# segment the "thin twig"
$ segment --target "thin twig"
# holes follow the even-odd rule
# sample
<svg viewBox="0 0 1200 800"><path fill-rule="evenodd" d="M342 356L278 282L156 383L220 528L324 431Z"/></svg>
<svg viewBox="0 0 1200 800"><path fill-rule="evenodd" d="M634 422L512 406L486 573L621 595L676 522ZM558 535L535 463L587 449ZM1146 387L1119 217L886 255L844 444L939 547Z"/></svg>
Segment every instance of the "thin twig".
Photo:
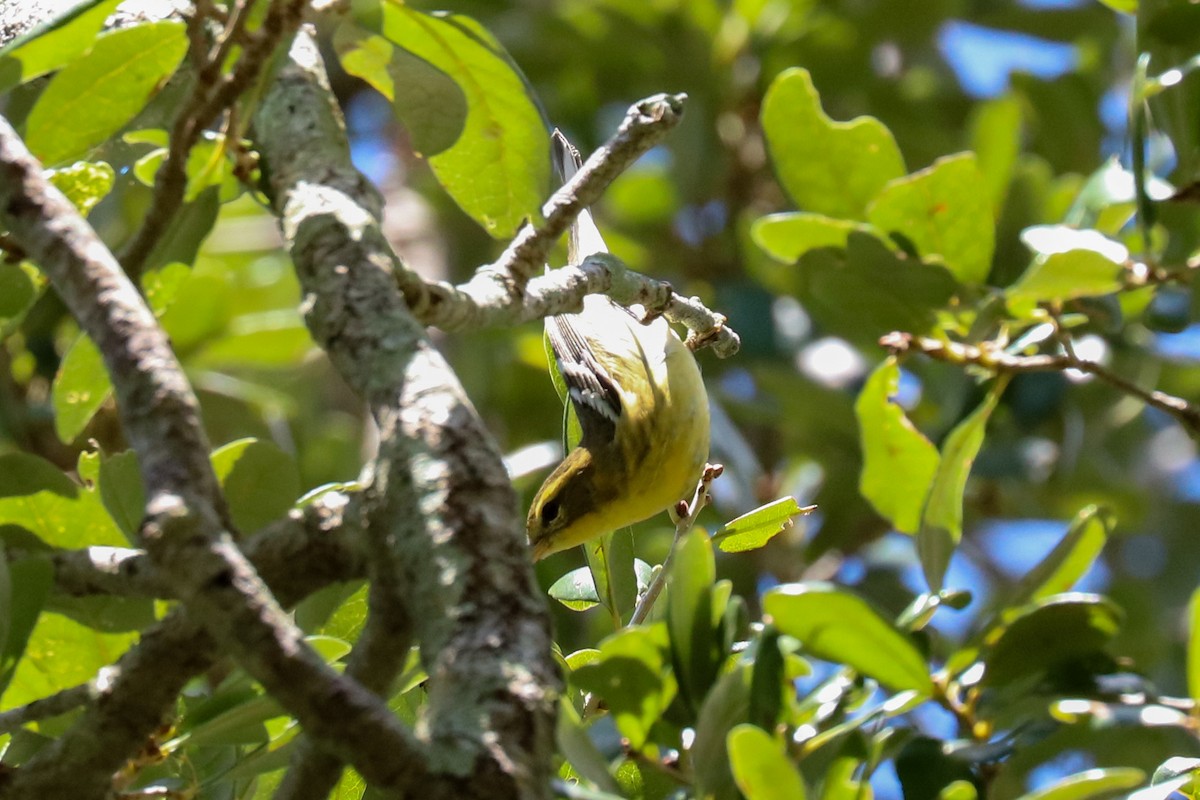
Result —
<svg viewBox="0 0 1200 800"><path fill-rule="evenodd" d="M1145 389L1111 370L1101 363L1066 352L1059 354L1016 355L997 348L981 347L893 331L880 339L880 344L896 354L918 352L940 361L953 364L978 366L995 373L1061 372L1070 369L1093 375L1129 395L1174 417L1193 438L1200 438L1200 408L1179 397L1157 390Z"/></svg>
<svg viewBox="0 0 1200 800"><path fill-rule="evenodd" d="M67 712L84 705L91 700L95 692L95 681L65 689L48 697L37 700L25 705L0 713L0 734L11 733L26 723L51 718ZM110 668L105 668L101 675L107 675Z"/></svg>
<svg viewBox="0 0 1200 800"><path fill-rule="evenodd" d="M638 625L645 621L665 586L674 554L680 541L694 526L701 510L708 504L710 484L724 471L720 464L708 464L705 468L704 472L697 485L692 501L687 507L687 511L676 524L674 536L666 557L659 572L652 581L636 607L630 619L629 626Z"/></svg>
<svg viewBox="0 0 1200 800"><path fill-rule="evenodd" d="M206 127L222 112L233 106L241 95L259 76L273 51L299 28L307 4L302 0L274 0L259 30L252 37L245 34L245 25L250 16L245 10L231 15L214 48L209 52L201 32L204 16L200 10L189 19L188 25L193 51L201 47L199 56L194 52L196 84L191 95L176 116L169 139L167 155L156 176L152 200L142 225L118 257L127 273L136 280L144 268L147 260L182 204L187 184L186 168L189 154ZM244 48L230 76L222 77L222 66L234 44L244 42Z"/></svg>
<svg viewBox="0 0 1200 800"><path fill-rule="evenodd" d="M562 186L542 208L544 221L522 229L491 268L512 281L518 290L531 278L542 271L549 251L582 210L599 200L610 183L640 156L662 140L681 118L686 94L657 94L633 105L615 135L592 154L572 179Z"/></svg>

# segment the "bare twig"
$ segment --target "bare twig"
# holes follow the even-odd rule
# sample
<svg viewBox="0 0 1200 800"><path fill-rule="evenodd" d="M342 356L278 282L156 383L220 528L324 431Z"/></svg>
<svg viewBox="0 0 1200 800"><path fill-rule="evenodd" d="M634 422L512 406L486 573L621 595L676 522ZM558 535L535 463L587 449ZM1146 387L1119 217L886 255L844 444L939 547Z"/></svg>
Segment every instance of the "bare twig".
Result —
<svg viewBox="0 0 1200 800"><path fill-rule="evenodd" d="M518 291L528 280L542 271L549 251L582 210L598 201L610 183L640 156L662 140L681 118L686 94L659 94L642 100L631 107L615 135L592 154L574 177L554 194L542 209L544 220L521 230L491 269L510 280Z"/></svg>
<svg viewBox="0 0 1200 800"><path fill-rule="evenodd" d="M468 282L456 286L443 282L427 282L414 272L399 266L395 276L407 304L419 321L448 331L471 330L503 325L508 326L556 314L579 311L584 295L605 292L624 305L639 304L651 315L660 315L689 329L688 345L694 349L711 345L720 358L735 354L740 344L737 334L725 326L725 317L706 308L698 298L682 298L667 284L630 271L620 260L608 253L591 255L581 263L541 275L548 252L582 210L598 200L611 182L679 122L684 95L657 95L633 104L618 131L552 196L543 209L545 219L539 224L526 226L516 236L497 262L480 268Z"/></svg>
<svg viewBox="0 0 1200 800"><path fill-rule="evenodd" d="M26 723L51 718L80 707L89 702L97 691L94 684L104 681L111 673L111 668L106 668L95 681L65 689L53 695L7 711L0 714L0 734L11 733Z"/></svg>
<svg viewBox="0 0 1200 800"><path fill-rule="evenodd" d="M660 315L689 329L688 344L693 349L711 345L715 353L722 358L735 354L740 346L739 336L725 325L725 316L710 310L697 298L686 298L676 293L668 283L652 279L627 269L621 260L609 253L589 255L580 265L562 267L532 279L521 294L504 293L490 275L479 276L457 287L443 282L427 283L413 271L405 270L397 273L397 280L414 315L424 323L449 331L475 330L498 326L509 326L558 314L580 311L584 296L603 292L624 305L639 304L651 315Z"/></svg>
<svg viewBox="0 0 1200 800"><path fill-rule="evenodd" d="M251 15L237 3L214 47L209 49L202 30L206 16L200 8L187 21L196 81L192 93L176 116L169 139L167 155L156 176L152 199L142 225L124 249L119 258L127 273L136 280L143 270L145 263L182 204L187 184L186 167L189 153L199 140L204 130L218 115L232 107L245 90L257 80L275 49L299 28L307 3L303 0L273 0L260 29L250 36L244 26ZM230 75L222 76L222 67L235 44L242 44L244 49Z"/></svg>
<svg viewBox="0 0 1200 800"><path fill-rule="evenodd" d="M666 583L674 554L681 539L694 527L699 514L708 503L711 484L723 471L723 467L717 463L707 465L695 491L694 496L686 511L677 522L673 540L661 568L638 603L629 622L630 626L641 624L647 619Z"/></svg>
<svg viewBox="0 0 1200 800"><path fill-rule="evenodd" d="M893 331L880 339L880 344L896 354L919 352L937 360L953 364L978 366L994 373L1020 373L1075 370L1093 375L1129 395L1172 416L1195 438L1200 438L1200 407L1173 395L1139 386L1096 361L1079 357L1072 351L1056 354L1016 355L997 348L980 347Z"/></svg>

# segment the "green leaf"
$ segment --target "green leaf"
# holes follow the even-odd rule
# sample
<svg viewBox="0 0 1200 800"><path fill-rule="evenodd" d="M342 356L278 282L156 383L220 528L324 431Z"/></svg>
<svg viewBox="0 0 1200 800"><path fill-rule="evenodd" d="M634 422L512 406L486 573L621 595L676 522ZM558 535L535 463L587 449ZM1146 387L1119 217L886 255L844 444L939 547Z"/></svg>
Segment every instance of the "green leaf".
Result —
<svg viewBox="0 0 1200 800"><path fill-rule="evenodd" d="M963 497L969 472L982 445L988 420L1008 382L1007 375L996 380L984 402L950 432L945 441L916 539L917 550L928 585L932 592L939 591L951 557L962 535Z"/></svg>
<svg viewBox="0 0 1200 800"><path fill-rule="evenodd" d="M149 306L156 315L160 315L166 311L179 295L179 291L191 275L191 269L184 264L172 261L159 268L145 272L141 279L144 295Z"/></svg>
<svg viewBox="0 0 1200 800"><path fill-rule="evenodd" d="M983 661L986 668L981 684L992 687L1004 685L1024 677L1086 658L1100 651L1118 633L1124 614L1111 600L1093 594L1069 593L1050 597L1024 608L1005 626L989 634Z"/></svg>
<svg viewBox="0 0 1200 800"><path fill-rule="evenodd" d="M765 730L772 731L778 721L783 705L783 691L791 691L790 684L785 675L784 657L779 645L779 631L772 625L766 625L759 636L752 669L749 702L749 721Z"/></svg>
<svg viewBox="0 0 1200 800"><path fill-rule="evenodd" d="M211 343L192 358L191 365L217 368L240 367L286 367L296 365L313 347L311 334L298 315L290 310L243 315L231 321L228 332Z"/></svg>
<svg viewBox="0 0 1200 800"><path fill-rule="evenodd" d="M1194 699L1200 700L1200 588L1197 588L1193 593L1189 602L1187 656L1187 683L1189 695Z"/></svg>
<svg viewBox="0 0 1200 800"><path fill-rule="evenodd" d="M53 567L48 559L35 557L7 564L6 570L9 593L3 598L5 605L3 611L6 630L0 657L0 696L4 693L25 650L31 634L53 586Z"/></svg>
<svg viewBox="0 0 1200 800"><path fill-rule="evenodd" d="M756 275L769 289L796 297L822 327L851 341L876 344L881 335L896 330L923 333L936 324L936 311L947 306L958 286L946 268L937 265L928 265L896 253L873 236L851 231L845 251L828 248L812 250L804 254L794 267L782 268L770 263L755 266Z"/></svg>
<svg viewBox="0 0 1200 800"><path fill-rule="evenodd" d="M91 211L112 189L115 179L115 173L111 165L105 162L96 162L80 161L70 166L48 171L48 177L51 183L71 201L83 216L87 216Z"/></svg>
<svg viewBox="0 0 1200 800"><path fill-rule="evenodd" d="M747 800L804 800L806 792L801 776L774 738L760 728L750 724L740 724L729 732L727 745L733 774L738 787Z"/></svg>
<svg viewBox="0 0 1200 800"><path fill-rule="evenodd" d="M369 32L379 34L411 55L388 58L387 66L400 65L399 80L392 78L398 109L404 105L404 121L421 143L441 150L426 153L439 182L463 209L497 239L510 237L525 219L538 217L550 180L548 128L521 75L497 40L473 20L455 14L426 14L408 7L386 2L371 6L371 11L357 19ZM369 44L370 52L346 66L373 76L381 86L387 86L379 77L383 55L379 43ZM465 113L460 134L450 141L465 99ZM447 84L440 71L456 85L458 93L443 93ZM412 56L427 63L428 68L415 64Z"/></svg>
<svg viewBox="0 0 1200 800"><path fill-rule="evenodd" d="M990 272L995 240L995 225L989 197L979 187L985 182L973 153L964 153L938 159L931 167L892 181L879 192L868 209L868 220L878 228L903 237L914 244L923 260L932 260L945 266L955 278L964 283L982 283Z"/></svg>
<svg viewBox="0 0 1200 800"><path fill-rule="evenodd" d="M10 41L0 52L0 93L8 92L11 88L62 67L87 50L93 43L104 22L121 0L84 0L57 17Z"/></svg>
<svg viewBox="0 0 1200 800"><path fill-rule="evenodd" d="M72 62L52 79L30 112L26 125L26 138L33 153L47 166L80 156L115 133L141 111L149 99L178 67L187 49L185 26L182 22L164 21L142 24L100 35L88 54Z"/></svg>
<svg viewBox="0 0 1200 800"><path fill-rule="evenodd" d="M577 774L592 782L596 787L605 792L618 793L619 788L609 769L608 762L599 751L585 728L578 712L571 703L564 699L560 702L556 730L556 742L559 751Z"/></svg>
<svg viewBox="0 0 1200 800"><path fill-rule="evenodd" d="M608 704L618 728L633 750L639 750L646 742L651 728L676 694L676 682L666 658L667 638L665 629L661 624L647 627L627 628L607 638L600 646L601 657L597 662L581 666L572 672L570 680L584 690L598 694Z"/></svg>
<svg viewBox="0 0 1200 800"><path fill-rule="evenodd" d="M1095 505L1089 505L1078 513L1061 541L1021 580L1011 605L1021 605L1069 590L1088 570L1102 551L1115 526L1116 520L1112 513L1106 509Z"/></svg>
<svg viewBox="0 0 1200 800"><path fill-rule="evenodd" d="M858 487L864 498L899 531L909 534L918 532L922 512L940 460L937 448L913 426L900 406L891 401L898 389L900 371L895 357L888 357L869 377L856 402L855 409L862 441L863 466Z"/></svg>
<svg viewBox="0 0 1200 800"><path fill-rule="evenodd" d="M775 536L790 527L795 516L811 512L815 507L800 508L794 498L789 496L771 502L730 521L712 535L710 540L725 552L742 552L757 549L765 545Z"/></svg>
<svg viewBox="0 0 1200 800"><path fill-rule="evenodd" d="M728 733L734 727L747 721L751 677L747 667L740 666L720 676L701 707L695 728L696 734L692 752L692 762L695 770L696 796L721 800L736 800L739 796L731 768L728 747Z"/></svg>
<svg viewBox="0 0 1200 800"><path fill-rule="evenodd" d="M125 545L126 541L103 507L96 491L82 488L56 467L43 459L25 453L10 453L0 457L0 530L4 530L6 540L25 544L33 548L40 546L77 548L95 545ZM13 528L23 529L33 536L23 538Z"/></svg>
<svg viewBox="0 0 1200 800"><path fill-rule="evenodd" d="M0 338L7 337L20 322L39 295L45 281L33 265L13 263L0 259Z"/></svg>
<svg viewBox="0 0 1200 800"><path fill-rule="evenodd" d="M1047 786L1022 796L1021 800L1084 800L1134 788L1142 783L1147 775L1140 769L1129 767L1111 767L1094 769L1067 776Z"/></svg>
<svg viewBox="0 0 1200 800"><path fill-rule="evenodd" d="M1118 12L1133 15L1137 13L1138 5L1138 0L1099 0L1106 6Z"/></svg>
<svg viewBox="0 0 1200 800"><path fill-rule="evenodd" d="M51 398L55 414L55 431L61 442L69 444L81 434L96 412L112 394L112 388L100 351L86 334L80 333L64 355L54 379Z"/></svg>
<svg viewBox="0 0 1200 800"><path fill-rule="evenodd" d="M679 542L670 576L667 616L673 665L683 699L693 715L698 712L705 696L717 674L722 655L719 650L713 617L713 589L716 577L714 552L708 538L701 529L694 529Z"/></svg>
<svg viewBox="0 0 1200 800"><path fill-rule="evenodd" d="M977 105L972 113L970 123L970 140L978 160L978 165L988 191L992 209L998 215L1003 207L1021 148L1021 131L1022 119L1021 104L1017 97L1009 94Z"/></svg>
<svg viewBox="0 0 1200 800"><path fill-rule="evenodd" d="M439 154L453 146L464 131L469 110L466 93L450 76L427 61L392 43L382 36L370 34L352 25L343 24L335 32L334 45L342 65L347 72L363 79L393 103L394 111L412 135L414 151L428 158Z"/></svg>
<svg viewBox="0 0 1200 800"><path fill-rule="evenodd" d="M608 609L616 627L620 627L621 621L633 607L637 597L637 581L634 564L631 533L628 529L607 533L585 545L585 556L591 573L593 586L600 603Z"/></svg>
<svg viewBox="0 0 1200 800"><path fill-rule="evenodd" d="M549 596L573 611L585 611L598 605L601 601L597 592L591 568L585 566L573 570L567 573L554 582L548 591Z"/></svg>
<svg viewBox="0 0 1200 800"><path fill-rule="evenodd" d="M53 594L47 601L45 609L68 617L74 621L91 629L107 633L118 633L139 631L154 623L156 619L153 598L106 596L72 597Z"/></svg>
<svg viewBox="0 0 1200 800"><path fill-rule="evenodd" d="M867 205L887 182L906 173L903 159L891 133L882 123L872 117L860 117L848 122L835 122L825 114L808 70L800 68L785 70L772 82L763 101L762 123L771 157L781 184L799 208L832 217L863 220Z"/></svg>
<svg viewBox="0 0 1200 800"><path fill-rule="evenodd" d="M234 523L242 533L250 533L283 516L291 509L300 491L298 470L292 457L271 442L247 438L232 442L214 451L211 457L213 467L220 482Z"/></svg>
<svg viewBox="0 0 1200 800"><path fill-rule="evenodd" d="M820 658L851 667L895 691L912 690L927 696L932 693L932 684L924 658L908 638L880 616L862 599L830 584L813 582L780 586L767 592L763 600L764 610L781 632L799 639L808 651Z"/></svg>
<svg viewBox="0 0 1200 800"><path fill-rule="evenodd" d="M53 383L51 399L55 414L55 429L60 441L70 444L82 433L95 414L111 395L113 389L101 354L87 334L80 333L68 349L60 363ZM147 301L156 314L162 314L174 300L180 287L190 275L190 270L182 264L172 263L144 274L142 282Z"/></svg>
<svg viewBox="0 0 1200 800"><path fill-rule="evenodd" d="M5 694L2 708L6 709L26 704L64 689L93 679L100 670L116 661L139 637L136 633L102 633L82 625L62 615L48 612L40 615Z"/></svg>
<svg viewBox="0 0 1200 800"><path fill-rule="evenodd" d="M1017 282L1005 291L1011 306L1024 307L1039 302L1058 302L1070 299L1108 294L1122 288L1122 262L1129 258L1128 250L1122 245L1095 231L1081 231L1065 226L1036 226L1023 231L1022 240L1037 254L1030 266Z"/></svg>
<svg viewBox="0 0 1200 800"><path fill-rule="evenodd" d="M803 212L776 213L756 220L751 229L751 235L756 244L769 255L781 262L793 264L807 251L823 247L846 248L850 232L858 232L883 238L882 234L871 226L818 214Z"/></svg>

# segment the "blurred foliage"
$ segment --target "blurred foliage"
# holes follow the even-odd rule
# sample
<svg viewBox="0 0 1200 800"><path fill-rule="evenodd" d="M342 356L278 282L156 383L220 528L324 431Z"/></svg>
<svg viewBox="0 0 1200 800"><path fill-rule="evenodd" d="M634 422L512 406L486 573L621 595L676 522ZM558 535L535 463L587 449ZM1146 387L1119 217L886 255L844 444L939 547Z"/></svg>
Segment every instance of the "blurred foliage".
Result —
<svg viewBox="0 0 1200 800"><path fill-rule="evenodd" d="M560 126L586 154L611 133L632 101L664 90L689 94L683 124L612 186L595 213L616 256L728 315L744 346L726 363L700 353L714 408L713 460L726 465L697 529L677 536L660 519L538 564L554 610L567 688L558 724L560 790L590 797L843 798L1106 797L1141 789L1142 800L1188 789L1200 752L1200 613L1194 555L1200 484L1195 430L1111 383L1066 369L997 377L985 355L1090 357L1133 386L1200 399L1200 306L1190 280L1200 261L1200 6L1187 0L891 3L874 0L541 0L390 4L361 0L345 18L322 21L323 40L358 162L389 198L388 232L411 266L429 277L460 280L491 259L549 191L547 125ZM323 484L353 482L374 441L362 408L311 343L298 311L301 291L255 188L237 183L240 143L213 133L189 158L187 203L140 281L197 390L234 521L249 534ZM0 705L11 709L88 678L123 651L162 609L145 604L55 597L46 555L52 548L120 544L135 537L142 494L98 356L32 265L11 252L0 273L0 532L11 553L0 574ZM64 191L115 250L138 228L186 80L163 84L185 57L182 26L163 22L97 35L113 0L88 7L0 51L0 103ZM162 762L131 765L131 784L198 787L203 797L270 797L297 729L283 711L237 670L182 697ZM555 458L563 411L547 376L540 327L436 338L505 451L525 502ZM303 601L295 616L330 662L342 659L366 616L362 586L332 586ZM878 339L892 330L978 350L973 364L890 354ZM62 730L68 718L42 721L7 738L4 762L17 765ZM414 662L397 683L391 707L410 723L422 712L424 675ZM639 599L666 569L669 589L642 625L628 625ZM348 773L338 796L362 796L361 780Z"/></svg>

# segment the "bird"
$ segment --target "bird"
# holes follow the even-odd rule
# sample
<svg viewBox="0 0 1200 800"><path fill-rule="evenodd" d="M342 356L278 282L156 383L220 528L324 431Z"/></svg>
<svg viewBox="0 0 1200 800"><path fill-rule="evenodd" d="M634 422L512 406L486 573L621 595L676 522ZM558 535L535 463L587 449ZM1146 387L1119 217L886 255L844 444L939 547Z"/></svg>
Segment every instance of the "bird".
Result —
<svg viewBox="0 0 1200 800"><path fill-rule="evenodd" d="M547 317L545 331L581 431L580 440L544 482L532 501L527 520L527 530L534 561L654 516L690 495L708 460L710 439L708 398L700 370L692 352L661 316L648 316L640 306L628 308L599 293L584 297L581 312ZM573 265L594 254L608 250L588 210L582 210L569 232L568 259ZM555 162L564 183L583 165L578 152L557 129L553 136Z"/></svg>

